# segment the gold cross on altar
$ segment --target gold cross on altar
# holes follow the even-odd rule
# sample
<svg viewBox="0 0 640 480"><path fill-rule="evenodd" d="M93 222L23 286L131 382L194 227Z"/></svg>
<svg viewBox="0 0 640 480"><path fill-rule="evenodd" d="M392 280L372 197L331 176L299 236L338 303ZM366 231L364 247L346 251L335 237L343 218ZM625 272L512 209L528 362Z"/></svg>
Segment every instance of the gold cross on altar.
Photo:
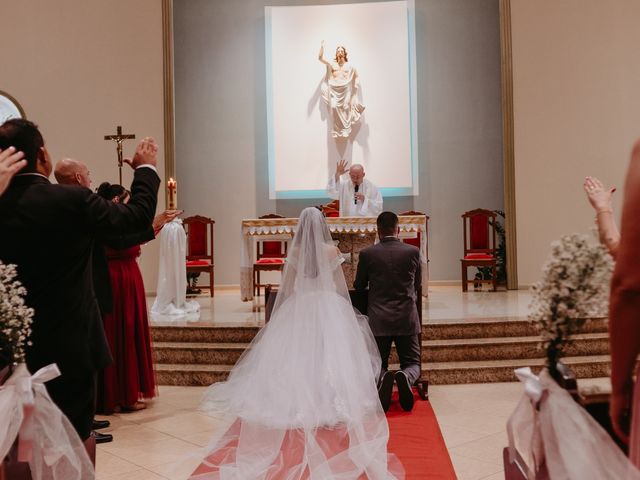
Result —
<svg viewBox="0 0 640 480"><path fill-rule="evenodd" d="M122 167L123 163L122 144L124 140L131 139L135 139L135 134L122 134L122 127L118 125L117 128L117 133L114 135L105 135L103 140L112 140L116 142L118 166L119 168L119 183L122 184Z"/></svg>

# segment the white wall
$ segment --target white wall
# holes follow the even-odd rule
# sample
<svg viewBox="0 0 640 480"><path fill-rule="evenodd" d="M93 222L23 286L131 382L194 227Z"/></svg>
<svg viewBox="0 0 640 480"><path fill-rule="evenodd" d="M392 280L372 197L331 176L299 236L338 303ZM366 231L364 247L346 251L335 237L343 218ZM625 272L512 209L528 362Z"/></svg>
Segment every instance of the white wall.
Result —
<svg viewBox="0 0 640 480"><path fill-rule="evenodd" d="M216 220L216 284L239 284L239 250L240 220L275 211L286 216L297 216L302 208L327 202L327 198L302 200L268 200L266 115L264 6L268 5L317 4L318 0L290 1L254 0L174 0L176 114L176 159L181 205L188 213L210 216ZM460 279L459 260L462 247L462 228L460 216L464 211L480 207L492 209L502 208L502 158L498 0L416 0L416 19L420 195L416 197L387 198L384 208L398 212L411 209L427 212L431 216L430 251L432 280Z"/></svg>
<svg viewBox="0 0 640 480"><path fill-rule="evenodd" d="M637 54L640 36L636 21L640 16L640 2L629 0L606 2L595 0L537 0L511 0L513 50L517 234L519 284L528 285L538 280L542 265L550 249L550 242L564 234L575 232L588 232L594 224L594 215L581 189L585 175L595 175L608 184L617 185L615 210L619 213L624 176L633 142L639 136L638 115L640 108L640 67Z"/></svg>
<svg viewBox="0 0 640 480"><path fill-rule="evenodd" d="M53 2L42 0L22 0L2 2L2 26L0 90L8 92L22 104L28 118L39 125L54 161L67 157L81 159L88 164L95 187L102 181L118 182L118 174L114 144L103 140L105 134L115 133L116 125L122 125L124 133L134 133L140 138L149 135L155 138L163 151L162 19L160 0L139 0L132 2L125 0L57 0ZM147 291L156 291L158 242L151 242L144 250L140 261ZM135 140L125 143L125 153L131 154L135 147ZM164 161L161 154L158 167L161 178L164 171ZM124 175L125 185L131 181L130 168ZM159 206L164 206L164 192L160 193Z"/></svg>

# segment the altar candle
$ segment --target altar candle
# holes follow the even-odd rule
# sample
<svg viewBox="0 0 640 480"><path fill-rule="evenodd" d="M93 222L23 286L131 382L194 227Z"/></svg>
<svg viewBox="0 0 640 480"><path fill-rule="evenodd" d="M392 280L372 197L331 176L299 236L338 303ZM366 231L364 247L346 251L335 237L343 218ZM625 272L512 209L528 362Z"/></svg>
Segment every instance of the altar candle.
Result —
<svg viewBox="0 0 640 480"><path fill-rule="evenodd" d="M172 178L170 178L167 183L167 191L168 205L168 209L171 210L177 209L177 181Z"/></svg>

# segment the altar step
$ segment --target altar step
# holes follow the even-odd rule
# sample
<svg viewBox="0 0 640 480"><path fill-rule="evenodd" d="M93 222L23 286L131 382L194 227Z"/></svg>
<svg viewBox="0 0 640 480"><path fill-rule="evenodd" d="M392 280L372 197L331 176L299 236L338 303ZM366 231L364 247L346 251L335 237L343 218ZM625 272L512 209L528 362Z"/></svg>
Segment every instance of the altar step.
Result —
<svg viewBox="0 0 640 480"><path fill-rule="evenodd" d="M427 340L422 342L422 361L426 364L449 362L543 358L543 353L540 349L540 337L506 337L496 338L438 340ZM155 362L162 364L234 365L249 345L248 343L207 343L185 342L156 342L154 346ZM608 354L608 337L606 333L576 335L574 343L567 348L567 356L604 355ZM390 363L399 363L395 348L393 348Z"/></svg>
<svg viewBox="0 0 640 480"><path fill-rule="evenodd" d="M540 348L540 338L536 334L536 326L529 321L488 321L490 322L431 324L423 326L422 358L424 367L432 384L515 381L513 370L523 366L530 366L536 371L544 365L544 355ZM158 383L166 385L208 385L214 382L224 380L235 363L258 331L259 327L220 327L210 326L151 326L154 343L155 366ZM586 324L582 334L574 336L574 342L568 347L566 361L574 370L578 378L589 378L607 376L609 371L608 342L605 319L595 319ZM398 361L396 353L392 351L391 364Z"/></svg>
<svg viewBox="0 0 640 480"><path fill-rule="evenodd" d="M468 361L464 362L442 362L426 365L426 371L430 384L490 383L515 381L514 369L525 367L531 367L534 372L538 372L544 365L546 359L540 358L532 359ZM206 386L226 379L232 367L231 365L173 364L156 364L155 368L157 381L161 385L177 385ZM606 355L564 357L563 362L570 366L579 379L606 377L610 375L610 357ZM399 369L399 365L390 363L390 369Z"/></svg>
<svg viewBox="0 0 640 480"><path fill-rule="evenodd" d="M537 336L538 332L536 325L532 322L525 319L508 317L488 320L483 320L473 323L463 319L459 321L452 320L445 323L431 323L422 325L422 335L424 340L433 340L514 337ZM261 326L237 326L204 324L184 325L155 325L151 324L152 339L156 342L213 342L218 343L241 342L249 343L260 330ZM604 317L588 320L582 329L582 333L602 333L607 332L607 321Z"/></svg>

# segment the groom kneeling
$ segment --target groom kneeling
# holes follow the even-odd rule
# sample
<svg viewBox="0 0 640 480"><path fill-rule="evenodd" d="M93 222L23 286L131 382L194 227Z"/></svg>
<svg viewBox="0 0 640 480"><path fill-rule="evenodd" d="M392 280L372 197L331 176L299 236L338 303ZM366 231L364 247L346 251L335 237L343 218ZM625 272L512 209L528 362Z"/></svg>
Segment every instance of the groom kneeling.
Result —
<svg viewBox="0 0 640 480"><path fill-rule="evenodd" d="M389 408L394 380L397 384L400 403L405 412L413 409L414 399L411 387L421 374L421 363L420 338L421 327L415 298L420 290L421 282L420 252L418 248L404 243L398 239L399 229L397 215L391 212L382 212L377 219L377 229L380 243L364 249L360 252L356 278L354 284L355 290L364 290L368 287L368 314L370 326L375 337L382 360L382 369L378 386L379 395L384 411ZM395 343L400 362L401 370L395 373L388 371L388 364L392 343Z"/></svg>

